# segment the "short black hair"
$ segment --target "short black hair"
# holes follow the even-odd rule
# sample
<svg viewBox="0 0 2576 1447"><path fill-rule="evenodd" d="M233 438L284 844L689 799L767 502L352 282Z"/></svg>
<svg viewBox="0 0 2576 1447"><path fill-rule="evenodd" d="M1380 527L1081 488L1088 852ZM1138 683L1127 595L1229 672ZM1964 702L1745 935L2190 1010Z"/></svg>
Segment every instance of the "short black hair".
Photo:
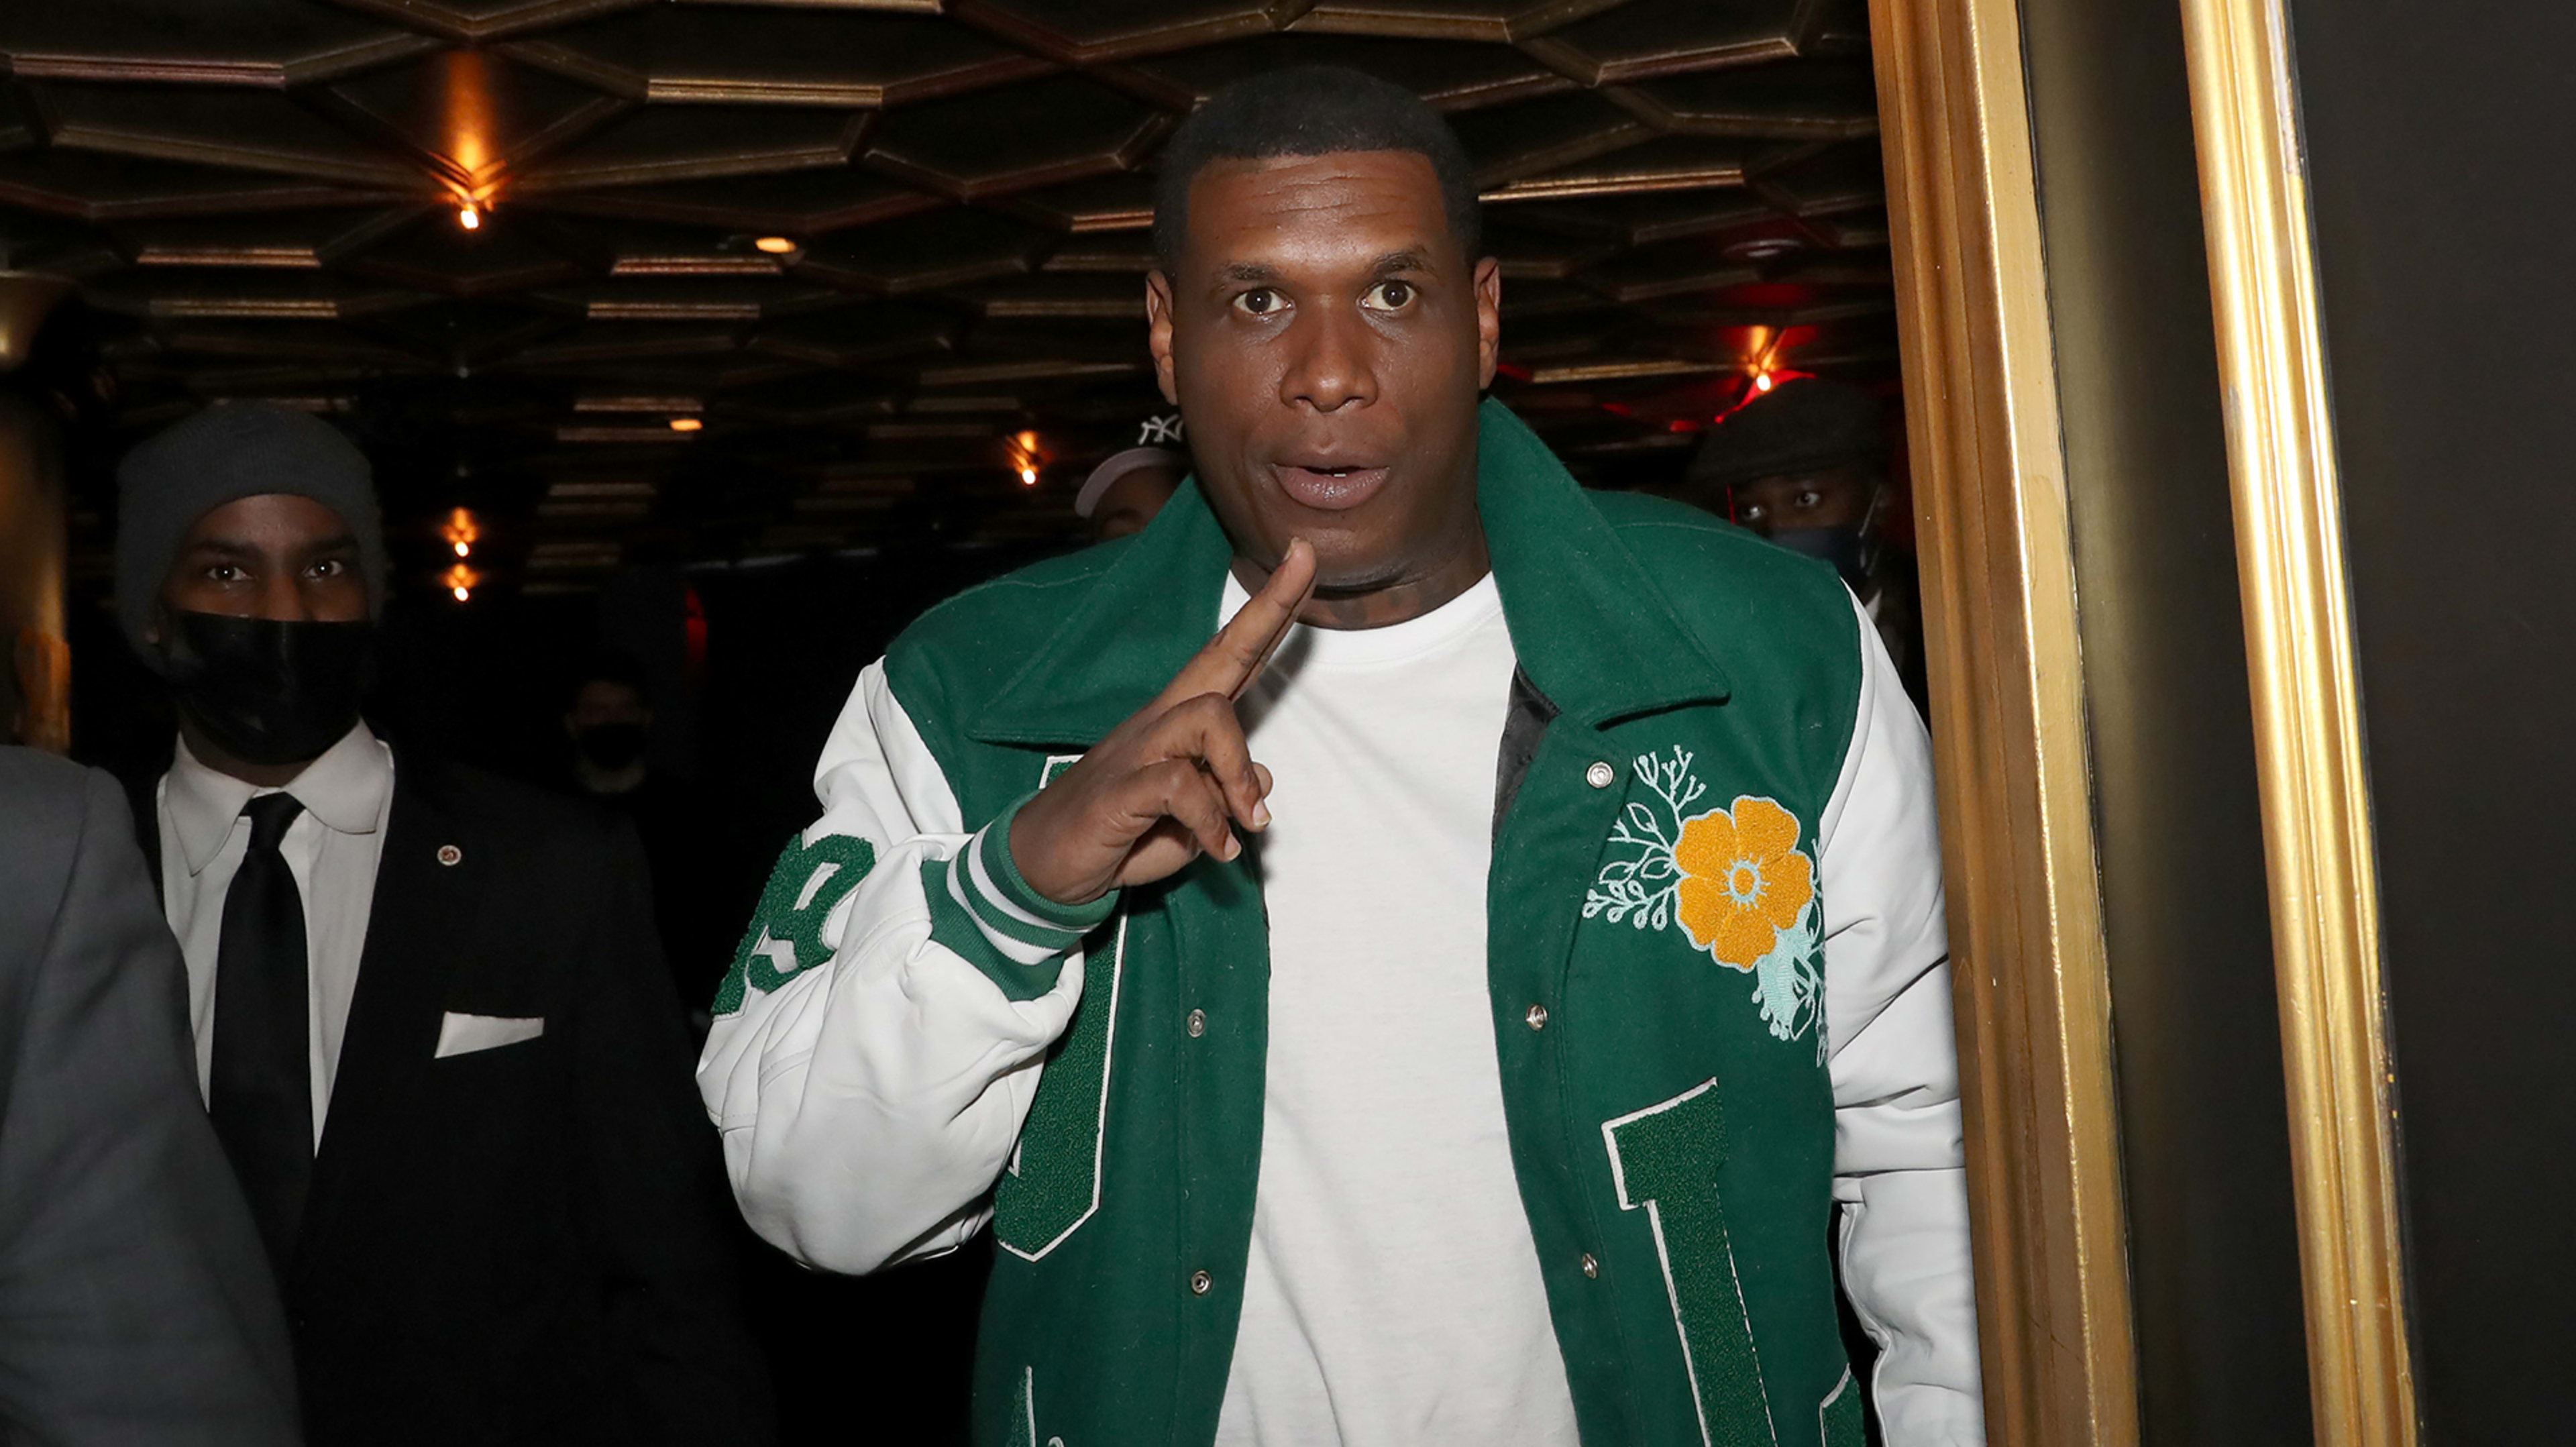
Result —
<svg viewBox="0 0 2576 1447"><path fill-rule="evenodd" d="M1350 152L1395 151L1424 155L1438 179L1449 227L1472 262L1480 256L1481 224L1480 205L1470 163L1457 135L1439 113L1408 89L1351 68L1335 66L1297 66L1270 71L1230 85L1213 96L1182 124L1163 151L1155 181L1153 241L1158 262L1168 270L1178 259L1186 236L1188 192L1198 173L1214 160L1320 156Z"/></svg>

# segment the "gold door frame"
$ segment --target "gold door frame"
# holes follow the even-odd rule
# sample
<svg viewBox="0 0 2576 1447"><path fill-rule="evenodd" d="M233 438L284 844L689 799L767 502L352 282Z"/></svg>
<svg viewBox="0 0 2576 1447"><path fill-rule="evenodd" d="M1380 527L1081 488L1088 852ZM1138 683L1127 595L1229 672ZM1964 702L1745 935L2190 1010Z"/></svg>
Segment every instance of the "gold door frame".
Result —
<svg viewBox="0 0 2576 1447"><path fill-rule="evenodd" d="M1889 201L1947 877L1989 1440L2001 1447L2129 1447L2138 1440L2136 1384L2105 967L2066 489L2017 0L1871 0L1871 30Z"/></svg>
<svg viewBox="0 0 2576 1447"><path fill-rule="evenodd" d="M2390 1070L2384 1029L2373 840L2315 266L2284 0L2181 0L2229 452L2288 1102L2316 1442L2322 1447L2412 1447L2418 1428L2406 1329Z"/></svg>

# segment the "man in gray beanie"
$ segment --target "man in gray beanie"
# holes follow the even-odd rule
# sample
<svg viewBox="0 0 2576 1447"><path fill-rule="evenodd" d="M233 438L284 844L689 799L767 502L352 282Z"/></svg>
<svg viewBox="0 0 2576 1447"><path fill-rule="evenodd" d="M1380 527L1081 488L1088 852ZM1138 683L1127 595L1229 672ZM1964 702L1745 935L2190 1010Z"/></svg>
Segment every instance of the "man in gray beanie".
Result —
<svg viewBox="0 0 2576 1447"><path fill-rule="evenodd" d="M197 1078L286 1308L311 1444L577 1441L755 1443L767 1438L766 1384L735 1313L717 1144L692 1092L685 1034L667 985L633 831L549 794L390 749L360 719L359 702L389 576L366 456L320 419L271 405L234 402L194 416L136 448L122 466L117 611L135 651L170 684L180 722L172 765L136 799L139 826L186 969Z"/></svg>

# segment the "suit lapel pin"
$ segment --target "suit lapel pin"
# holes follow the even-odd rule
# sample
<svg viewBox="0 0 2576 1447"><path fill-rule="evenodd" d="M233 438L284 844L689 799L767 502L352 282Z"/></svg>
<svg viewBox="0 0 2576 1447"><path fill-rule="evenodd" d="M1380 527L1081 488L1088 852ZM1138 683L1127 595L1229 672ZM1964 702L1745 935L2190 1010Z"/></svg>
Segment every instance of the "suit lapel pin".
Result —
<svg viewBox="0 0 2576 1447"><path fill-rule="evenodd" d="M451 844L443 844L438 848L436 856L439 863L443 866L455 866L461 862L462 853L458 846Z"/></svg>

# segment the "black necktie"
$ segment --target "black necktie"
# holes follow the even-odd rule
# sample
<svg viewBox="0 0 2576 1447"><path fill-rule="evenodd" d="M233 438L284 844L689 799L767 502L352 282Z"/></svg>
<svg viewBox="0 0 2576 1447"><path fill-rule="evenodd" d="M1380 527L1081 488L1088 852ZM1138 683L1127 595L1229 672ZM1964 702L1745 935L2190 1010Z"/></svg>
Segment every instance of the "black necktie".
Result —
<svg viewBox="0 0 2576 1447"><path fill-rule="evenodd" d="M308 948L300 891L277 845L303 806L290 795L280 793L253 798L242 811L251 822L250 841L224 901L218 960L209 1102L213 1123L252 1209L274 1268L282 1274L290 1264L312 1167L313 1145L308 1030Z"/></svg>

